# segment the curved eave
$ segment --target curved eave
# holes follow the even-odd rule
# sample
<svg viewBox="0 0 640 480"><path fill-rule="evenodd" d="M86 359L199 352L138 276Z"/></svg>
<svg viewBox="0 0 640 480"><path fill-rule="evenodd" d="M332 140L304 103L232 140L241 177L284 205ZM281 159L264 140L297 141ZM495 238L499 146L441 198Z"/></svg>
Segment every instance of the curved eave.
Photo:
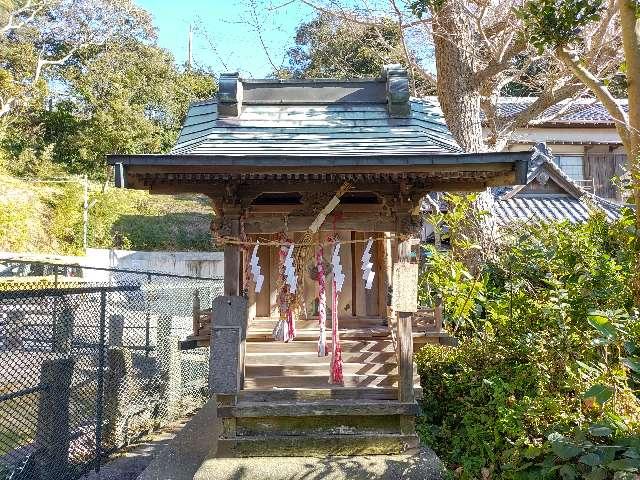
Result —
<svg viewBox="0 0 640 480"><path fill-rule="evenodd" d="M532 156L532 151L519 152L448 153L436 154L415 154L355 155L308 156L268 155L239 156L231 155L182 155L160 154L126 155L108 155L107 160L109 165L115 165L120 163L126 166L132 165L141 166L169 166L178 168L182 166L229 167L232 174L233 167L242 166L250 166L258 168L267 167L311 167L356 166L360 167L373 166L387 166L442 165L504 163L528 162ZM522 180L526 181L526 175Z"/></svg>
<svg viewBox="0 0 640 480"><path fill-rule="evenodd" d="M495 177L495 183L487 186L526 184L528 163L532 156L532 151L526 152L445 153L439 154L404 154L329 156L280 156L269 155L235 156L218 155L214 156L196 155L108 155L108 163L115 166L116 178L116 185L122 187L146 189L145 185L127 181L128 177L166 173L174 174L187 173L218 173L228 175L239 175L273 173L298 173L302 174L318 172L353 173L363 174L372 173L431 173L441 171L461 170L482 173L491 172Z"/></svg>

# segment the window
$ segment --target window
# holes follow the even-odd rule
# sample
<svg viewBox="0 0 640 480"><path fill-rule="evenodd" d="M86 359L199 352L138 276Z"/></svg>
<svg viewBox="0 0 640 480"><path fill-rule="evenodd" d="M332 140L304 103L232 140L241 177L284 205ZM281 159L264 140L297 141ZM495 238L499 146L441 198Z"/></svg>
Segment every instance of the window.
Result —
<svg viewBox="0 0 640 480"><path fill-rule="evenodd" d="M569 177L574 180L584 180L583 155L559 155L555 157L556 163L565 174Z"/></svg>

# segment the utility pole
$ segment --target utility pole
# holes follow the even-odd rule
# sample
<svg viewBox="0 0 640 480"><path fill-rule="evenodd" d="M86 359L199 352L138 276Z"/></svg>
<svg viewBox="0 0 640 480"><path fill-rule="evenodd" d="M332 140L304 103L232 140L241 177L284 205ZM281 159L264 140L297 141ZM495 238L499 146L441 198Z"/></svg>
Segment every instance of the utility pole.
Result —
<svg viewBox="0 0 640 480"><path fill-rule="evenodd" d="M189 25L188 44L188 71L191 71L192 67L192 47L193 37L192 24Z"/></svg>
<svg viewBox="0 0 640 480"><path fill-rule="evenodd" d="M83 246L85 254L87 250L88 244L88 220L89 206L88 183L88 178L86 174L83 177Z"/></svg>

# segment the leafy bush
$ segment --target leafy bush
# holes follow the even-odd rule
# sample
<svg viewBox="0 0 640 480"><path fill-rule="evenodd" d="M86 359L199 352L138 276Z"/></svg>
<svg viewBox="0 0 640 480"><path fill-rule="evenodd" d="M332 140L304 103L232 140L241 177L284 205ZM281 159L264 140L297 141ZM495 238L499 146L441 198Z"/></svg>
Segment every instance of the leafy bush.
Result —
<svg viewBox="0 0 640 480"><path fill-rule="evenodd" d="M444 296L446 323L462 339L458 348L428 346L417 352L416 359L425 397L420 433L460 478L501 478L505 479L546 478L630 478L640 471L640 403L638 396L640 365L640 322L632 303L630 284L633 263L631 214L612 224L596 211L590 220L581 226L566 223L532 226L521 225L504 235L493 256L485 260L473 275L449 253L430 248L427 256L430 260L421 278L421 294L426 304L438 293Z"/></svg>

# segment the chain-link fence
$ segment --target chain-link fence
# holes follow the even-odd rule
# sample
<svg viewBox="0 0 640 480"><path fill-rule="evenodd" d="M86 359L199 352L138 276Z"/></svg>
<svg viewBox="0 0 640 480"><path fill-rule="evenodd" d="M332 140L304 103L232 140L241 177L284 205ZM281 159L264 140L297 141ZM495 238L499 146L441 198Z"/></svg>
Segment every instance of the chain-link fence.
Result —
<svg viewBox="0 0 640 480"><path fill-rule="evenodd" d="M37 479L72 479L93 468L98 468L105 457L140 435L198 407L205 401L208 372L208 348L179 351L179 340L192 332L195 296L203 306L211 305L214 298L222 293L222 280L113 269L102 269L29 262L3 261L0 265L0 480Z"/></svg>

